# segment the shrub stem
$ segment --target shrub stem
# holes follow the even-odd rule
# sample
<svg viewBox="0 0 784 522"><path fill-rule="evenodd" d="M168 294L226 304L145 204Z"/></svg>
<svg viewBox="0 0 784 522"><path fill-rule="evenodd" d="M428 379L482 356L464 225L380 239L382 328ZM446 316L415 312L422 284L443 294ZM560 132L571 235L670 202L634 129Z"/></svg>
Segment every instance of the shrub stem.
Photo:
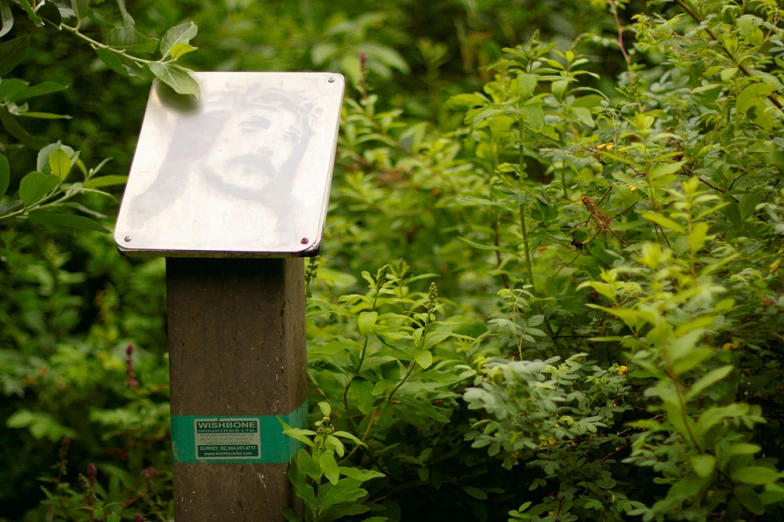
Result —
<svg viewBox="0 0 784 522"><path fill-rule="evenodd" d="M543 308L538 298L538 293L535 285L533 271L533 263L531 258L529 241L527 231L524 202L520 200L518 208L520 217L520 222L524 248L527 273L538 311L543 316L546 329L554 344L557 344L556 336L547 316L544 312ZM524 193L524 177L525 173L524 144L525 126L521 117L519 124L519 186L521 193Z"/></svg>

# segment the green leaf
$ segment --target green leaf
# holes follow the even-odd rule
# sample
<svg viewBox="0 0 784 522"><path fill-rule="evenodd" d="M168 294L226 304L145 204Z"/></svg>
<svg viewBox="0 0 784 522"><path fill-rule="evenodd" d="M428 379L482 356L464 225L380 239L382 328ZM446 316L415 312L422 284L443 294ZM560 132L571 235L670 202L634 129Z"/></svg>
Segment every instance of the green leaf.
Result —
<svg viewBox="0 0 784 522"><path fill-rule="evenodd" d="M52 0L49 0L38 4L40 5L36 9L36 13L39 17L55 26L59 26L62 22L62 18L59 9Z"/></svg>
<svg viewBox="0 0 784 522"><path fill-rule="evenodd" d="M17 66L22 62L29 44L29 36L24 36L0 43L0 77L5 77Z"/></svg>
<svg viewBox="0 0 784 522"><path fill-rule="evenodd" d="M71 115L65 115L49 113L41 112L35 112L28 111L16 114L21 117L26 117L40 119L56 120L57 119L71 119Z"/></svg>
<svg viewBox="0 0 784 522"><path fill-rule="evenodd" d="M734 367L733 365L728 365L713 370L708 373L693 383L689 391L686 396L688 400L690 400L696 397L701 393L730 374Z"/></svg>
<svg viewBox="0 0 784 522"><path fill-rule="evenodd" d="M761 451L761 447L755 444L743 443L739 443L731 446L726 449L724 453L729 456L740 455L753 455Z"/></svg>
<svg viewBox="0 0 784 522"><path fill-rule="evenodd" d="M341 474L347 477L363 482L376 478L384 477L385 475L383 473L376 471L367 469L363 469L348 467L340 467L339 469Z"/></svg>
<svg viewBox="0 0 784 522"><path fill-rule="evenodd" d="M35 419L35 414L28 410L18 410L9 417L6 422L6 427L13 428L21 428L29 426Z"/></svg>
<svg viewBox="0 0 784 522"><path fill-rule="evenodd" d="M71 0L71 5L74 12L78 20L82 19L87 15L87 11L89 6L89 0Z"/></svg>
<svg viewBox="0 0 784 522"><path fill-rule="evenodd" d="M697 475L703 478L708 477L712 473L715 466L715 460L714 456L707 454L692 456L690 460L692 467Z"/></svg>
<svg viewBox="0 0 784 522"><path fill-rule="evenodd" d="M471 246L480 250L484 250L497 251L504 250L504 248L499 246L489 245L483 245L470 240L460 236L459 235L457 239Z"/></svg>
<svg viewBox="0 0 784 522"><path fill-rule="evenodd" d="M353 442L359 445L363 445L362 441L354 435L350 433L344 431L338 430L333 433L334 437L344 438Z"/></svg>
<svg viewBox="0 0 784 522"><path fill-rule="evenodd" d="M160 51L163 58L166 58L170 53L173 46L180 44L189 44L190 40L196 36L199 28L192 22L188 22L171 28L165 33L160 42Z"/></svg>
<svg viewBox="0 0 784 522"><path fill-rule="evenodd" d="M11 96L22 90L27 89L28 83L18 79L10 78L6 78L1 80L0 81L0 100L10 100Z"/></svg>
<svg viewBox="0 0 784 522"><path fill-rule="evenodd" d="M60 184L60 180L57 176L49 175L37 171L33 171L26 175L21 181L19 191L19 195L25 206L30 206L38 201Z"/></svg>
<svg viewBox="0 0 784 522"><path fill-rule="evenodd" d="M640 319L648 321L650 319L647 314L641 311L622 308L610 308L588 303L586 306L604 311L616 316L624 321L625 324L630 327L636 327Z"/></svg>
<svg viewBox="0 0 784 522"><path fill-rule="evenodd" d="M723 82L727 82L738 72L739 68L737 67L727 67L729 68L724 68L720 73L720 77Z"/></svg>
<svg viewBox="0 0 784 522"><path fill-rule="evenodd" d="M685 229L679 224L674 221L659 214L652 212L646 212L641 215L645 219L653 222L665 228L671 229L681 233L685 233Z"/></svg>
<svg viewBox="0 0 784 522"><path fill-rule="evenodd" d="M17 90L8 97L9 101L16 102L65 90L68 86L59 84L54 82L45 82L31 87L27 87Z"/></svg>
<svg viewBox="0 0 784 522"><path fill-rule="evenodd" d="M586 125L593 128L596 125L590 110L586 108L572 107L571 110L574 114L577 120Z"/></svg>
<svg viewBox="0 0 784 522"><path fill-rule="evenodd" d="M305 474L310 477L315 481L320 481L322 474L321 468L318 462L305 449L300 449L296 458L296 464L298 471Z"/></svg>
<svg viewBox="0 0 784 522"><path fill-rule="evenodd" d="M709 85L705 85L692 89L692 93L694 94L698 94L702 93L716 89L723 88L722 84L707 84Z"/></svg>
<svg viewBox="0 0 784 522"><path fill-rule="evenodd" d="M431 332L427 335L423 346L421 347L425 350L428 350L439 344L453 335L450 327L446 330L436 331Z"/></svg>
<svg viewBox="0 0 784 522"><path fill-rule="evenodd" d="M756 515L763 515L765 511L764 505L758 495L750 488L746 486L736 486L733 491L736 499L747 509L752 513Z"/></svg>
<svg viewBox="0 0 784 522"><path fill-rule="evenodd" d="M333 485L338 483L339 477L339 469L333 453L330 451L322 453L319 459L319 463L321 470L325 476Z"/></svg>
<svg viewBox="0 0 784 522"><path fill-rule="evenodd" d="M364 414L368 413L372 410L375 400L373 394L374 384L362 378L355 378L349 385L347 397L349 404L356 407Z"/></svg>
<svg viewBox="0 0 784 522"><path fill-rule="evenodd" d="M340 60L340 68L349 78L354 85L358 85L362 77L361 66L358 56L351 54L344 54Z"/></svg>
<svg viewBox="0 0 784 522"><path fill-rule="evenodd" d="M4 36L10 32L14 25L14 20L13 13L10 8L10 7L5 1L0 4L0 18L2 21L2 29L0 29L0 37Z"/></svg>
<svg viewBox="0 0 784 522"><path fill-rule="evenodd" d="M28 217L31 221L43 224L73 228L81 230L94 231L109 233L108 229L98 222L82 216L70 214L60 214L44 212L31 212Z"/></svg>
<svg viewBox="0 0 784 522"><path fill-rule="evenodd" d="M66 151L61 148L57 148L49 154L48 163L50 173L57 176L61 180L65 180L69 173L72 165L71 158Z"/></svg>
<svg viewBox="0 0 784 522"><path fill-rule="evenodd" d="M95 48L94 50L98 56L109 68L118 73L127 76L129 75L129 71L124 64L122 59L117 54L105 49L99 48Z"/></svg>
<svg viewBox="0 0 784 522"><path fill-rule="evenodd" d="M408 65L405 60L397 51L390 47L365 41L361 45L361 51L366 51L368 58L375 58L380 62L401 72L407 74L410 70Z"/></svg>
<svg viewBox="0 0 784 522"><path fill-rule="evenodd" d="M741 215L741 219L746 219L753 216L757 206L761 201L763 197L762 191L756 191L740 197L740 201L739 210Z"/></svg>
<svg viewBox="0 0 784 522"><path fill-rule="evenodd" d="M123 25L128 26L134 26L135 22L131 15L128 13L125 0L117 0L118 7L120 11L123 22Z"/></svg>
<svg viewBox="0 0 784 522"><path fill-rule="evenodd" d="M487 99L479 93L472 93L470 94L460 94L450 97L445 104L445 108L455 108L472 109L483 106L487 103Z"/></svg>
<svg viewBox="0 0 784 522"><path fill-rule="evenodd" d="M107 37L108 43L111 47L122 49L128 52L145 54L154 53L158 46L158 39L150 38L141 33L132 26L118 27L112 30Z"/></svg>
<svg viewBox="0 0 784 522"><path fill-rule="evenodd" d="M94 178L83 182L82 185L85 188L95 188L126 184L128 176L118 175L109 175L105 176Z"/></svg>
<svg viewBox="0 0 784 522"><path fill-rule="evenodd" d="M673 365L673 372L677 377L693 369L701 363L713 355L713 350L709 348L703 348L699 349L695 349L679 358Z"/></svg>
<svg viewBox="0 0 784 522"><path fill-rule="evenodd" d="M667 164L663 164L659 165L651 170L649 174L651 179L655 179L676 173L687 161L680 161L675 163Z"/></svg>
<svg viewBox="0 0 784 522"><path fill-rule="evenodd" d="M593 288L595 291L613 301L615 300L615 295L610 286L606 283L595 281L587 281L580 284L577 288L577 290L581 290L582 288L589 287ZM533 324L529 323L532 326L536 326L539 324Z"/></svg>
<svg viewBox="0 0 784 522"><path fill-rule="evenodd" d="M318 43L311 50L311 60L316 66L320 66L335 55L339 50L338 46L333 43Z"/></svg>
<svg viewBox="0 0 784 522"><path fill-rule="evenodd" d="M759 497L763 504L763 505L767 505L776 504L784 501L784 491L780 490L767 490L760 493Z"/></svg>
<svg viewBox="0 0 784 522"><path fill-rule="evenodd" d="M432 365L433 358L431 352L427 350L419 350L415 355L415 360L418 365L424 369L426 369Z"/></svg>
<svg viewBox="0 0 784 522"><path fill-rule="evenodd" d="M0 107L0 121L3 127L9 134L17 139L26 146L32 149L38 149L46 145L46 141L31 135L21 126L16 118L4 107Z"/></svg>
<svg viewBox="0 0 784 522"><path fill-rule="evenodd" d="M358 323L360 334L364 337L370 337L374 333L375 329L375 325L378 317L378 313L374 311L366 312L361 312L358 318Z"/></svg>
<svg viewBox="0 0 784 522"><path fill-rule="evenodd" d="M708 408L701 414L696 426L697 436L700 437L706 433L714 426L726 418L739 417L748 414L748 405L738 403L735 403L724 406Z"/></svg>
<svg viewBox="0 0 784 522"><path fill-rule="evenodd" d="M667 496L673 499L686 499L695 496L704 486L707 482L705 478L695 476L691 475L674 484L670 489Z"/></svg>
<svg viewBox="0 0 784 522"><path fill-rule="evenodd" d="M68 155L72 163L75 162L78 155L71 147L64 145L59 141L57 142L48 144L40 150L37 156L37 160L36 167L38 171L47 174L52 174L51 167L49 161L50 156L54 150L61 149Z"/></svg>
<svg viewBox="0 0 784 522"><path fill-rule="evenodd" d="M10 182L10 166L8 160L4 154L0 154L0 199L5 194L9 186Z"/></svg>
<svg viewBox="0 0 784 522"><path fill-rule="evenodd" d="M769 484L777 481L780 475L774 470L766 467L758 466L749 466L737 470L730 476L733 480L744 483L754 485L760 485Z"/></svg>
<svg viewBox="0 0 784 522"><path fill-rule="evenodd" d="M524 121L528 123L533 130L538 131L544 127L544 114L542 104L538 103L537 104L525 105L520 108L520 113Z"/></svg>
<svg viewBox="0 0 784 522"><path fill-rule="evenodd" d="M149 68L157 78L172 88L176 92L180 94L191 95L197 98L201 95L199 85L196 80L192 77L187 69L179 66L156 62L149 64Z"/></svg>
<svg viewBox="0 0 784 522"><path fill-rule="evenodd" d="M560 80L552 82L551 86L551 90L553 94L558 100L562 100L569 83L569 80Z"/></svg>
<svg viewBox="0 0 784 522"><path fill-rule="evenodd" d="M536 88L538 80L536 76L530 74L522 73L517 76L517 80L520 96L524 99L530 98L534 92Z"/></svg>
<svg viewBox="0 0 784 522"><path fill-rule="evenodd" d="M310 447L314 447L314 442L308 437L312 436L316 436L316 432L309 430L297 428L294 428L290 426L278 417L278 420L281 424L283 426L284 434Z"/></svg>
<svg viewBox="0 0 784 522"><path fill-rule="evenodd" d="M487 500L488 496L486 492L476 487L470 486L461 487L465 492L470 496L476 499L481 500Z"/></svg>
<svg viewBox="0 0 784 522"><path fill-rule="evenodd" d="M191 52L192 52L198 49L190 44L184 43L177 43L170 48L169 54L174 60L178 59L182 56Z"/></svg>
<svg viewBox="0 0 784 522"><path fill-rule="evenodd" d="M690 234L688 239L691 253L695 254L705 245L708 230L709 226L705 223L697 223L693 228Z"/></svg>
<svg viewBox="0 0 784 522"><path fill-rule="evenodd" d="M736 102L736 108L739 113L744 113L759 101L761 101L776 90L775 86L764 82L762 83L755 83L744 88L740 95L738 95Z"/></svg>
<svg viewBox="0 0 784 522"><path fill-rule="evenodd" d="M608 98L602 94L591 94L576 98L571 105L573 107L581 107L589 109L592 109L601 105L602 102Z"/></svg>
<svg viewBox="0 0 784 522"><path fill-rule="evenodd" d="M342 503L353 502L365 496L367 491L359 487L361 483L355 479L349 478L344 478L327 490L323 497L321 504L322 511L334 505ZM319 495L321 498L321 490Z"/></svg>
<svg viewBox="0 0 784 522"><path fill-rule="evenodd" d="M7 419L6 426L10 428L28 428L32 436L36 439L41 439L45 437L52 441L56 441L60 440L65 436L73 438L77 434L72 430L62 425L53 418L50 414L38 412L33 412L29 410L18 410Z"/></svg>

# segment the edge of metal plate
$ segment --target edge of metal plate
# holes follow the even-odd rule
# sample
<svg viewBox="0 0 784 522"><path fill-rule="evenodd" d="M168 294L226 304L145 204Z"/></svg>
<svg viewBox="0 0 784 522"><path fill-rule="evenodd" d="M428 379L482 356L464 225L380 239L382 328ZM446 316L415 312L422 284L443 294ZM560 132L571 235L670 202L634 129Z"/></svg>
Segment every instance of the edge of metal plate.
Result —
<svg viewBox="0 0 784 522"><path fill-rule="evenodd" d="M119 252L124 255L143 258L160 257L205 258L269 258L292 257L311 257L318 254L321 246L329 200L329 196L334 166L340 122L340 107L338 107L328 162L318 225L312 229L315 233L310 237L301 239L299 246L293 248L272 250L239 249L151 248L147 246L136 247L132 245L133 237L120 226L125 224L128 211L123 212L124 204L120 208L114 238ZM327 84L339 90L339 99L341 107L345 88L345 79L341 74L325 72L294 72L290 73L270 72L194 72L193 76L198 80L220 75L228 78L255 75L258 79L265 75L270 79L284 75L291 79L298 77L321 78ZM154 103L161 103L157 99L161 97L161 89L165 90L169 88L155 80L151 89L139 139L141 143L146 129L154 125L148 122L148 115ZM177 97L186 112L201 104L185 97ZM140 142L137 146L131 166L129 181L139 160ZM123 199L125 205L128 189L126 185L126 192Z"/></svg>

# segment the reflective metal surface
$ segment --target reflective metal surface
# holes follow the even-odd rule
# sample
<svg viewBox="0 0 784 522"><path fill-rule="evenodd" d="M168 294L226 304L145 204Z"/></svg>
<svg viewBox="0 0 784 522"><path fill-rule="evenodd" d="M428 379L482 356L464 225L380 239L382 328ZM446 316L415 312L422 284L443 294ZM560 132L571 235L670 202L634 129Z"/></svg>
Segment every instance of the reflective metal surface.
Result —
<svg viewBox="0 0 784 522"><path fill-rule="evenodd" d="M344 87L344 77L330 73L245 73L203 72L194 74L202 93L200 100L176 95L167 87L156 81L151 93L115 231L115 241L122 252L131 255L179 257L255 257L311 255L317 253L325 221Z"/></svg>

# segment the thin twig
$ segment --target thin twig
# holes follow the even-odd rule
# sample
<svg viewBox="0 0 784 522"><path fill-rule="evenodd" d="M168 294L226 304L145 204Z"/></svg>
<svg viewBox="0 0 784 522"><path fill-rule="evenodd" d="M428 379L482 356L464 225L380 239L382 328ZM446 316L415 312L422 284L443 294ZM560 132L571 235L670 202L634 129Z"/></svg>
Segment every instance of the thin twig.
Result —
<svg viewBox="0 0 784 522"><path fill-rule="evenodd" d="M370 430L377 415L377 407L374 407L369 420L368 425L361 439L360 439L363 444L369 435ZM350 453L344 457L343 462L347 462L354 453L363 445L357 443Z"/></svg>
<svg viewBox="0 0 784 522"><path fill-rule="evenodd" d="M499 221L498 209L494 206L493 211L493 243L496 248L495 254L496 260L496 265L499 271L502 269L502 260L500 250L500 244ZM510 283L505 273L501 272L500 275L503 286L507 291L510 287ZM496 198L492 186L489 186L489 191L492 202L496 202ZM493 156L495 157L493 169L494 174L497 170L497 159L498 155L497 153Z"/></svg>
<svg viewBox="0 0 784 522"><path fill-rule="evenodd" d="M623 55L630 73L633 74L631 70L632 66L629 54L626 51L623 39L623 29L618 13L618 7L615 0L610 0L615 20L616 26L618 31L618 35L617 39L619 47Z"/></svg>
<svg viewBox="0 0 784 522"><path fill-rule="evenodd" d="M63 29L71 33L87 42L94 48L99 48L113 53L129 59L140 65L142 64L159 63L167 63L162 60L154 61L156 60L147 60L129 54L125 51L102 43L87 36L80 32L78 27L72 27L65 24L59 24L58 29Z"/></svg>
<svg viewBox="0 0 784 522"><path fill-rule="evenodd" d="M548 334L556 345L555 333L539 299L539 295L537 291L534 279L532 262L530 250L530 244L528 239L525 215L525 207L522 198L518 208L525 257L525 261L529 283L536 299L535 303L540 314L544 319L544 324ZM520 190L524 191L523 180L523 176L525 167L524 158L524 135L525 129L522 119L519 124L519 164L520 172L519 176Z"/></svg>
<svg viewBox="0 0 784 522"><path fill-rule="evenodd" d="M639 202L639 201L634 203L630 206L624 210L620 212L611 218L611 220L614 220L633 209Z"/></svg>

